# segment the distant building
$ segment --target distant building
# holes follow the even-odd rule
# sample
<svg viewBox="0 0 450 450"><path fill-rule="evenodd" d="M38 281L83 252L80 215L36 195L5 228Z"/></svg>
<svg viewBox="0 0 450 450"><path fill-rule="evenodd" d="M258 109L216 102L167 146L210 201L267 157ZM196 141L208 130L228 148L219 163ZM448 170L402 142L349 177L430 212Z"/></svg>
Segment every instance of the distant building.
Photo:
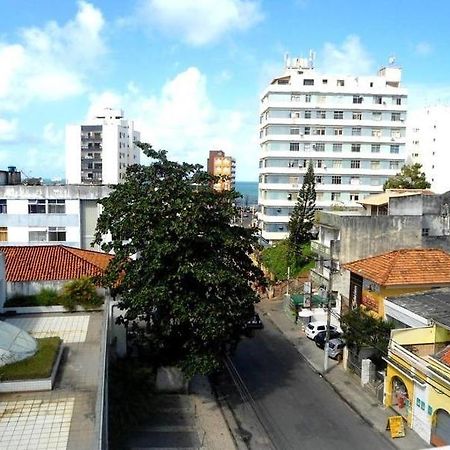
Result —
<svg viewBox="0 0 450 450"><path fill-rule="evenodd" d="M370 194L380 192L387 178L396 174L405 162L405 147L407 90L401 86L401 69L391 64L380 69L376 76L338 75L320 73L313 67L313 58L292 60L287 58L284 73L273 79L261 95L260 122L260 144L261 148L259 185L260 225L264 239L274 241L287 237L289 219L309 163L313 164L316 177L317 209L329 209L334 206L349 206L358 207L358 201Z"/></svg>
<svg viewBox="0 0 450 450"><path fill-rule="evenodd" d="M117 184L123 181L127 167L140 162L140 150L134 143L140 139L140 133L134 129L134 122L124 119L124 114L122 110L118 109L105 108L103 112L99 114L90 122L82 125L70 125L66 127L66 178L68 184Z"/></svg>
<svg viewBox="0 0 450 450"><path fill-rule="evenodd" d="M9 185L0 187L0 241L2 245L29 245L62 244L82 248L89 248L94 236L97 220L100 213L99 200L109 195L111 189L105 186L66 185L58 186L40 186Z"/></svg>
<svg viewBox="0 0 450 450"><path fill-rule="evenodd" d="M0 170L0 186L9 185L16 185L21 184L22 180L21 179L21 172L16 170L16 166L10 166L9 165L8 170Z"/></svg>
<svg viewBox="0 0 450 450"><path fill-rule="evenodd" d="M447 169L450 165L450 136L449 132L450 116L450 106L435 106L424 108L411 112L408 119L407 145L408 163L420 163L423 167L427 179L431 184L431 189L439 194L450 190L450 180Z"/></svg>
<svg viewBox="0 0 450 450"><path fill-rule="evenodd" d="M229 178L221 180L214 184L214 188L218 191L230 190L234 187L235 183L235 179L236 163L235 159L230 156L225 155L224 151L218 150L210 150L207 162L207 171L210 175L217 176L225 176Z"/></svg>

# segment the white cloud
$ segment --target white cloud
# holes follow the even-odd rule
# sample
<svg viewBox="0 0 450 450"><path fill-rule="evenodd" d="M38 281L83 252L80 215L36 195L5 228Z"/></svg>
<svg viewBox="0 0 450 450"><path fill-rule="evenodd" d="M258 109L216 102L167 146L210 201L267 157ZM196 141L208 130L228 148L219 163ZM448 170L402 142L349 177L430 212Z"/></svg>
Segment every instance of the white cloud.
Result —
<svg viewBox="0 0 450 450"><path fill-rule="evenodd" d="M177 36L190 45L201 46L216 41L226 34L236 30L240 31L248 29L262 19L262 13L259 6L259 2L254 0L142 0L140 13L147 21L156 26L169 36Z"/></svg>
<svg viewBox="0 0 450 450"><path fill-rule="evenodd" d="M123 107L126 117L135 120L136 127L141 133L141 140L152 144L154 148L167 150L170 158L180 161L199 163L205 166L209 150L214 149L221 149L236 158L238 175L241 179L257 179L258 149L257 140L257 110L258 106L255 101L255 111L243 111L235 109L218 109L209 99L207 87L207 78L195 67L190 67L166 82L158 95L149 96L141 91L133 84L123 94L107 91L92 97L89 112L105 106Z"/></svg>
<svg viewBox="0 0 450 450"><path fill-rule="evenodd" d="M102 13L88 2L78 1L78 11L75 17L62 26L53 21L48 23L42 28L33 27L22 30L20 34L20 42L14 43L0 42L0 108L14 110L33 100L53 101L80 94L86 90L86 76L98 63L98 57L106 51L101 34L104 24Z"/></svg>
<svg viewBox="0 0 450 450"><path fill-rule="evenodd" d="M430 55L433 51L433 48L430 43L423 41L418 43L417 43L414 50L415 50L415 53L420 56L426 56Z"/></svg>
<svg viewBox="0 0 450 450"><path fill-rule="evenodd" d="M408 110L411 111L424 107L441 105L446 106L450 106L450 85L433 85L433 86L421 84L409 84L406 86L408 89Z"/></svg>
<svg viewBox="0 0 450 450"><path fill-rule="evenodd" d="M344 41L341 45L327 42L319 54L317 66L325 73L361 75L369 74L374 71L374 61L367 51L362 45L358 36L350 35Z"/></svg>
<svg viewBox="0 0 450 450"><path fill-rule="evenodd" d="M63 149L64 141L64 132L61 128L57 128L53 122L49 122L44 126L42 135L44 142L52 146L58 146Z"/></svg>
<svg viewBox="0 0 450 450"><path fill-rule="evenodd" d="M17 135L18 125L17 119L8 120L0 118L0 142L9 142L14 141Z"/></svg>

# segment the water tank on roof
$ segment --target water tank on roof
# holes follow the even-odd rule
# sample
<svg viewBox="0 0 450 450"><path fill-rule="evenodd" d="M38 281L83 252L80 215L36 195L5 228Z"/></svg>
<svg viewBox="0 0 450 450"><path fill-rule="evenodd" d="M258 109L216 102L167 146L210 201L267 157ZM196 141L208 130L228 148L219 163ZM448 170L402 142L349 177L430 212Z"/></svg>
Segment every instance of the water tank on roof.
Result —
<svg viewBox="0 0 450 450"><path fill-rule="evenodd" d="M13 363L25 359L34 355L37 350L37 341L25 331L13 325L3 321L0 321L0 366Z"/></svg>

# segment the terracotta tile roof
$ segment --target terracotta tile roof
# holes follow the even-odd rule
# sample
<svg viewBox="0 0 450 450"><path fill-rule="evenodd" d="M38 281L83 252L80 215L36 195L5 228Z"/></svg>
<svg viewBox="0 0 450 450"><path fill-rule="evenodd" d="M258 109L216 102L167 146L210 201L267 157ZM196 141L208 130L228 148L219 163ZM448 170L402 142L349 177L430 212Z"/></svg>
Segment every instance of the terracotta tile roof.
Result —
<svg viewBox="0 0 450 450"><path fill-rule="evenodd" d="M60 245L46 245L42 246L0 246L0 252L5 253L6 278L7 282L36 281L67 280L79 278L83 276L92 276L100 274L106 267L113 256L108 254L95 251L86 250Z"/></svg>
<svg viewBox="0 0 450 450"><path fill-rule="evenodd" d="M421 285L450 285L450 254L440 249L402 249L348 263L343 265L344 268L362 276L382 286Z"/></svg>
<svg viewBox="0 0 450 450"><path fill-rule="evenodd" d="M437 359L444 364L450 367L450 345L449 345L442 350L436 355L436 359Z"/></svg>

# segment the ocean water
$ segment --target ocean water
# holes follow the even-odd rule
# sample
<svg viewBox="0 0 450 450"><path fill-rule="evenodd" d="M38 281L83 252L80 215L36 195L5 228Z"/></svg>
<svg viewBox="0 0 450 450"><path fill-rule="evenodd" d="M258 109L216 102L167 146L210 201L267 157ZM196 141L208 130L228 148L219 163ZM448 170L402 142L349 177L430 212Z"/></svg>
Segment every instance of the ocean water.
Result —
<svg viewBox="0 0 450 450"><path fill-rule="evenodd" d="M235 181L235 190L241 194L242 198L238 199L238 204L246 206L250 206L257 205L258 201L258 182L246 182L248 181L243 182Z"/></svg>

